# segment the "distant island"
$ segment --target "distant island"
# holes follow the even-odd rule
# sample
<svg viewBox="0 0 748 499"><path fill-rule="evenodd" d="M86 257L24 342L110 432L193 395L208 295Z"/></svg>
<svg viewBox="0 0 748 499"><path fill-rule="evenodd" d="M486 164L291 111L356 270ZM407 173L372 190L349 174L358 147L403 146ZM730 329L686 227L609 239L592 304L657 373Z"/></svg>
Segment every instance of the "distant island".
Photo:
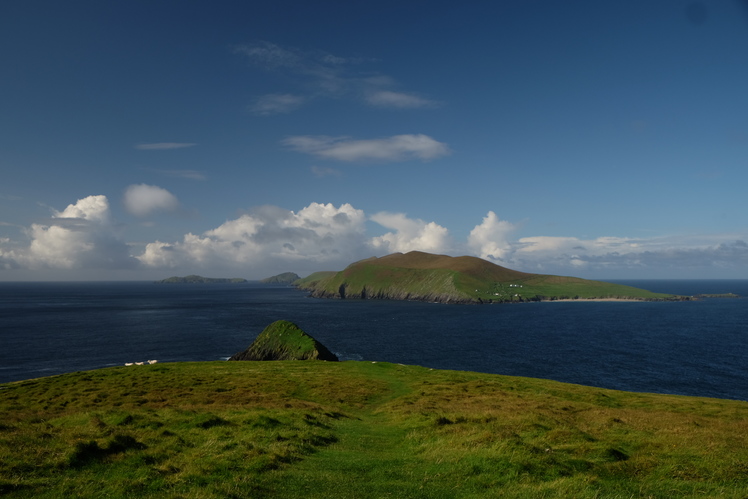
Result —
<svg viewBox="0 0 748 499"><path fill-rule="evenodd" d="M207 284L236 283L246 283L248 280L241 278L212 278L195 275L190 275L182 277L174 276L154 282L157 284Z"/></svg>
<svg viewBox="0 0 748 499"><path fill-rule="evenodd" d="M286 272L274 276L265 278L260 280L261 283L266 284L290 284L300 279L300 277L296 273L290 272Z"/></svg>
<svg viewBox="0 0 748 499"><path fill-rule="evenodd" d="M527 273L509 269L476 257L467 256L455 257L413 251L405 254L396 253L379 258L371 258L355 262L342 271L317 272L295 282L298 288L310 291L313 297L348 299L387 299L424 301L446 303L494 303L567 300L625 300L662 301L689 300L694 298L653 292L629 286L572 277Z"/></svg>

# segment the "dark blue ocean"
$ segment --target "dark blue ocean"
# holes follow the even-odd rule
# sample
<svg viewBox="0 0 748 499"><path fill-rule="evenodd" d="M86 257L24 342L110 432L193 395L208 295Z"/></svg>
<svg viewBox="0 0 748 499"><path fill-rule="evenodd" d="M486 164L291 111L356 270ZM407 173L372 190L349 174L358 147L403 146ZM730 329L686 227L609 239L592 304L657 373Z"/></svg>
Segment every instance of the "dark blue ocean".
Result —
<svg viewBox="0 0 748 499"><path fill-rule="evenodd" d="M748 297L748 280L655 281L615 281L660 292L685 294L734 292L742 298L716 298L685 302L553 302L493 305L450 305L414 302L330 300L309 298L305 292L288 287L253 284L163 285L146 282L74 283L0 283L0 383L154 359L165 362L220 360L246 348L265 326L278 319L292 320L344 360L375 360L431 367L552 379L565 382L632 391L680 394L748 400Z"/></svg>

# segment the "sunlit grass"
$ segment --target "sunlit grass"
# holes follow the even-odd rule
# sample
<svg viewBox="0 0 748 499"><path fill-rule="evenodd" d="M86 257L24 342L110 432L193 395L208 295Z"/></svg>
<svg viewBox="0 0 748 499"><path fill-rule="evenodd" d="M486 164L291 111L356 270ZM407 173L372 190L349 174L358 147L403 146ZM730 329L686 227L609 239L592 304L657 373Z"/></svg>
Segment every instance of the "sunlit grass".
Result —
<svg viewBox="0 0 748 499"><path fill-rule="evenodd" d="M385 363L288 361L187 363L105 369L0 385L0 493L13 497L372 497L748 497L748 402L621 392L541 380L429 369Z"/></svg>

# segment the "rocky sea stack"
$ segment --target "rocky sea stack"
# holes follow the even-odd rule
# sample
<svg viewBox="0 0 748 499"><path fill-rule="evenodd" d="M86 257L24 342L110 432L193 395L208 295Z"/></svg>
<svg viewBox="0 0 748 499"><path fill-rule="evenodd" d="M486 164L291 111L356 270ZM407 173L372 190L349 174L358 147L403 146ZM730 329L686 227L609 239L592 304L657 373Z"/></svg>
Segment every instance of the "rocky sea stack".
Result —
<svg viewBox="0 0 748 499"><path fill-rule="evenodd" d="M256 361L277 360L315 360L338 361L338 358L323 345L302 330L294 323L284 320L279 320L267 326L257 337L247 349L230 357L229 360L252 360Z"/></svg>

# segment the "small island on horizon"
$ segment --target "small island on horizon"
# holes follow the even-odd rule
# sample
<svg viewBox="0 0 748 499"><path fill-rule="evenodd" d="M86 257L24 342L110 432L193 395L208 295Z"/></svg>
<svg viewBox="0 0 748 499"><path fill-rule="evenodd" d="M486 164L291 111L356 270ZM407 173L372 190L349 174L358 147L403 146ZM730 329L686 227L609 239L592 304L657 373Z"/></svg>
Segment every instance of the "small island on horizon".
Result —
<svg viewBox="0 0 748 499"><path fill-rule="evenodd" d="M196 275L189 275L184 277L174 276L161 280L155 281L156 284L218 284L229 283L233 284L240 283L244 283L249 282L243 278L213 278Z"/></svg>
<svg viewBox="0 0 748 499"><path fill-rule="evenodd" d="M259 282L263 284L291 284L300 279L300 277L298 274L291 272L285 272L280 274L262 279Z"/></svg>

